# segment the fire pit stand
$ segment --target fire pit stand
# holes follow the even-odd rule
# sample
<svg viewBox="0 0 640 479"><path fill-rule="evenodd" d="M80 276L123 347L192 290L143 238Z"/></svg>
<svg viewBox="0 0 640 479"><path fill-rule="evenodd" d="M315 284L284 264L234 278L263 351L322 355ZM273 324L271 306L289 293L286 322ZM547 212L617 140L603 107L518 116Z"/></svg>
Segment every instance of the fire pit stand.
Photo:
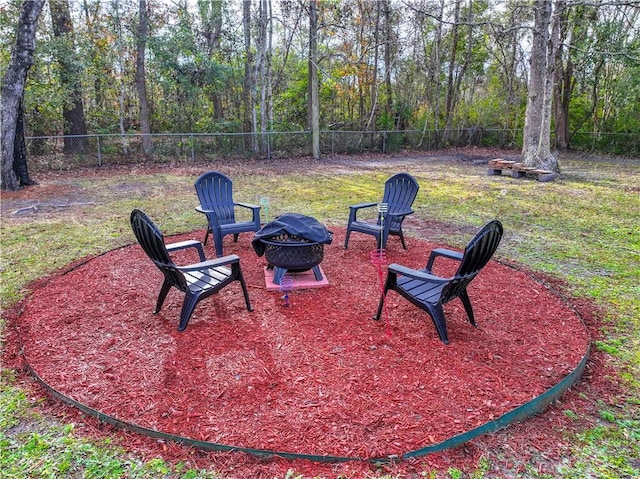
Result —
<svg viewBox="0 0 640 479"><path fill-rule="evenodd" d="M267 269L274 269L273 283L278 286L282 278L287 272L296 273L312 270L317 282L323 281L323 274L319 266L323 258L325 244L331 244L333 234L314 218L297 213L285 213L266 225L257 232L252 243L254 249L259 256L265 255L268 264Z"/></svg>
<svg viewBox="0 0 640 479"><path fill-rule="evenodd" d="M282 277L288 272L294 273L312 270L317 281L321 281L323 278L319 265L323 258L324 249L324 245L317 242L312 242L299 237L284 234L277 237L273 237L268 240L264 239L259 240L265 245L265 257L268 263L268 268L274 268L274 274L273 283L279 284Z"/></svg>

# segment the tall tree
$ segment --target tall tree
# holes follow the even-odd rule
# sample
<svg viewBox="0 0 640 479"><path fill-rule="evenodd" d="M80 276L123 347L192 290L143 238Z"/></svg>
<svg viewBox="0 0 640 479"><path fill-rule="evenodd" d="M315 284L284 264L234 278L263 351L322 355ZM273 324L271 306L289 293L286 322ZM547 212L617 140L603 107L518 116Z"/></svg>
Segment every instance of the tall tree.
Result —
<svg viewBox="0 0 640 479"><path fill-rule="evenodd" d="M116 46L118 54L117 57L119 92L118 96L119 114L119 128L121 136L122 153L127 155L129 151L129 142L126 133L127 133L126 122L127 110L126 106L127 90L126 85L127 69L125 59L125 45L120 4L120 0L114 0L112 4L113 12L112 16L116 32Z"/></svg>
<svg viewBox="0 0 640 479"><path fill-rule="evenodd" d="M244 87L243 96L245 112L245 119L244 126L245 132L250 133L251 141L251 149L255 154L259 153L259 149L256 136L257 126L257 119L254 99L255 97L255 79L253 73L253 67L254 57L251 45L251 0L243 0L243 25L245 54L244 65Z"/></svg>
<svg viewBox="0 0 640 479"><path fill-rule="evenodd" d="M534 3L534 22L531 51L529 81L523 138L522 156L525 164L533 167L546 169L558 172L559 168L557 157L551 153L551 123L553 88L553 82L555 77L556 53L559 47L560 27L560 20L564 7L564 0L555 0L555 10L551 0L541 0Z"/></svg>
<svg viewBox="0 0 640 479"><path fill-rule="evenodd" d="M318 48L317 43L318 27L317 0L310 0L309 7L310 7L309 14L309 88L310 93L309 97L310 121L310 127L312 135L312 155L315 160L320 159L320 113L319 96L318 73Z"/></svg>
<svg viewBox="0 0 640 479"><path fill-rule="evenodd" d="M55 52L60 68L60 79L61 83L68 93L68 100L63 106L64 128L64 152L80 152L85 150L88 146L86 126L80 81L81 75L78 67L81 63L77 57L71 17L68 0L50 0L49 3L54 35L59 41L59 47Z"/></svg>
<svg viewBox="0 0 640 479"><path fill-rule="evenodd" d="M386 123L385 128L389 127L388 123L392 117L393 113L393 90L391 78L391 73L393 61L392 57L393 33L391 22L391 11L390 0L383 0L384 33L384 59L385 69L384 80L386 99L384 108Z"/></svg>
<svg viewBox="0 0 640 479"><path fill-rule="evenodd" d="M27 184L31 182L27 174L26 156L22 156L21 152L22 148L18 148L19 159L16 165L16 144L20 145L24 143L24 131L23 124L24 120L22 104L26 80L28 72L33 63L37 22L46 0L23 0L17 26L15 43L11 58L2 82L0 104L0 130L1 160L0 189L15 190L19 188L20 184ZM14 170L19 172L19 179Z"/></svg>
<svg viewBox="0 0 640 479"><path fill-rule="evenodd" d="M260 121L260 132L259 151L261 156L269 156L268 148L269 144L267 133L270 121L271 101L271 35L272 31L270 27L272 23L271 12L271 4L270 0L260 0L258 8L257 33L257 38L256 72L255 79L256 77L260 93L259 101Z"/></svg>
<svg viewBox="0 0 640 479"><path fill-rule="evenodd" d="M219 56L218 50L220 49L222 35L223 21L223 0L198 0L198 6L199 12L203 26L203 33L205 38L207 50L207 54L210 60ZM219 120L224 119L224 114L222 96L217 88L211 94L211 99L214 107L213 109L214 119Z"/></svg>
<svg viewBox="0 0 640 479"><path fill-rule="evenodd" d="M441 74L443 53L444 21L444 1L440 0L439 2L428 2L425 8L418 16L417 23L421 33L420 38L422 50L421 58L424 63L423 67L426 73L425 84L425 101L430 104L431 114L433 118L433 128L436 134L435 143L439 147L441 139L438 134L442 109L442 93ZM427 112L425 116L422 132L422 137L419 146L426 137L429 124Z"/></svg>
<svg viewBox="0 0 640 479"><path fill-rule="evenodd" d="M562 16L560 32L560 45L556 52L555 65L554 91L553 96L553 117L555 128L555 132L554 147L560 151L566 151L569 144L569 104L571 96L575 83L573 79L573 61L571 53L571 43L574 35L570 35L571 29L569 22L569 9L566 9ZM582 17L583 10L579 9L577 16ZM578 26L584 21L583 17L577 23Z"/></svg>
<svg viewBox="0 0 640 479"><path fill-rule="evenodd" d="M509 138L505 138L504 143L510 145L515 144L522 131L521 115L523 102L526 98L526 64L522 38L525 31L519 26L527 21L530 10L519 5L511 5L497 18L502 22L503 26L492 30L493 37L489 51L492 57L490 61L491 67L483 77L487 79L486 84L490 85L489 90L486 94L491 104L499 104L501 107L499 111L495 111L496 119L493 123L503 129L510 131ZM483 118L487 118L487 113L481 111Z"/></svg>
<svg viewBox="0 0 640 479"><path fill-rule="evenodd" d="M378 80L379 58L380 36L381 10L381 0L376 0L375 5L375 12L373 18L373 56L371 72L370 89L370 99L371 107L369 117L365 129L369 132L372 128L375 132L377 121L376 121L378 109Z"/></svg>
<svg viewBox="0 0 640 479"><path fill-rule="evenodd" d="M637 1L546 1L551 8L541 70L528 66L535 10L546 2L497 2L482 0L359 0L321 1L299 0L260 1L198 0L146 1L150 34L143 34L145 19L139 0L52 0L53 10L68 6L74 29L65 37L54 37L51 21L39 24L38 43L24 96L25 134L36 139L28 141L30 155L39 141L42 155L50 151L46 137L64 131L63 106L72 106L71 82L61 82L62 65L49 61L58 51L75 68L73 80L81 87L87 126L103 132L146 131L141 76L145 72L149 104L163 104L163 109L150 112L154 132L247 132L247 149L264 154L267 128L312 130L313 105L317 105L318 126L354 130L390 129L396 116L398 129L416 128L424 131L424 145L431 147L461 140L460 131L493 130L487 140L504 145L521 145L529 78L532 82L526 143L536 155L539 145L544 151L546 134L533 135L534 92L539 88L538 102L549 90L535 78L551 79L555 96L550 120L541 112L545 128L554 126L556 149L571 143L577 147L618 145L620 137L606 134L638 131L638 74L639 12ZM0 76L9 62L21 1L11 0L0 20ZM316 59L310 62L311 42L308 20L312 6L317 11ZM319 77L317 94L311 90L313 69ZM244 29L232 23L244 15ZM555 32L559 31L558 49L553 47ZM537 21L536 38L545 22ZM274 75L270 75L270 52L272 56ZM510 134L498 133L494 129L509 129ZM142 41L146 36L146 56Z"/></svg>
<svg viewBox="0 0 640 479"><path fill-rule="evenodd" d="M457 59L457 55L459 47L460 27L460 10L461 0L455 0L454 5L454 16L451 35L451 47L450 51L445 104L445 129L449 130L452 125L453 110L458 92L455 87L456 71L460 69Z"/></svg>
<svg viewBox="0 0 640 479"><path fill-rule="evenodd" d="M143 154L149 157L152 153L152 141L150 135L151 131L150 120L150 109L147 95L145 57L148 32L148 16L146 0L139 0L139 18L137 40L135 82L138 95L139 107L139 120L142 137Z"/></svg>

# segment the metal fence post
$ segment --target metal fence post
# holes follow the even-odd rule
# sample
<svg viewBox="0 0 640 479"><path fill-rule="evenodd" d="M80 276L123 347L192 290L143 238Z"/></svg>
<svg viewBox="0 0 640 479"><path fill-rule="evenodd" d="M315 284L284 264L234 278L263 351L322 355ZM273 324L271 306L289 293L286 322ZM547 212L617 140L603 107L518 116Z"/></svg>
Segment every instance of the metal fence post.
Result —
<svg viewBox="0 0 640 479"><path fill-rule="evenodd" d="M97 147L98 165L99 167L102 166L101 159L101 152L100 135L96 136L97 140Z"/></svg>

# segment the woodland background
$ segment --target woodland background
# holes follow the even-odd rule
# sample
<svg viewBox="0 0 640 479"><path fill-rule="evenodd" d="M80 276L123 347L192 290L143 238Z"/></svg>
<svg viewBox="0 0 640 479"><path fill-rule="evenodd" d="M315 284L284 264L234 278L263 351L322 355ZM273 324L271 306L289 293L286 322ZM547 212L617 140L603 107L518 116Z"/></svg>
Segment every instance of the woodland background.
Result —
<svg viewBox="0 0 640 479"><path fill-rule="evenodd" d="M317 105L324 152L335 146L326 132L342 132L345 151L360 145L371 152L468 145L520 148L525 120L535 2L476 0L328 0L317 2L294 0L50 0L39 18L34 63L30 70L24 96L25 132L30 159L60 150L64 152L151 156L162 152L162 141L152 135L184 133L226 135L226 147L218 137L210 149L267 157L276 149L285 154L308 149L309 140L285 133L309 131L313 113L310 74L318 74ZM640 150L640 1L559 1L559 47L554 58L552 145L561 152L569 148L635 156ZM12 0L0 8L0 72L4 71L10 59L20 2ZM177 137L181 147L199 137ZM103 134L102 151L96 141Z"/></svg>

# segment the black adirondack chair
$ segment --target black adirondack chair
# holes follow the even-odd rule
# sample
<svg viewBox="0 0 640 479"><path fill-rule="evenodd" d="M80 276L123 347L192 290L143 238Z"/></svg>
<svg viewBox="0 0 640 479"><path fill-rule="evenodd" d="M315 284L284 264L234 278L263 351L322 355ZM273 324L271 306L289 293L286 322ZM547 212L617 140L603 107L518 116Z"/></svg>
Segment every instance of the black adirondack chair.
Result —
<svg viewBox="0 0 640 479"><path fill-rule="evenodd" d="M404 249L406 249L402 228L402 223L406 217L414 212L412 205L417 195L419 186L416 180L410 175L406 173L400 173L386 179L383 197L381 203L370 202L351 205L348 222L344 248L348 248L349 237L352 232L358 232L375 236L377 240L377 249L384 249L389 235L399 236ZM381 205L386 205L387 211L377 211L377 222L360 221L357 217L359 211L364 209L377 207Z"/></svg>
<svg viewBox="0 0 640 479"><path fill-rule="evenodd" d="M130 219L131 225L138 242L148 256L164 275L164 280L158 298L154 314L159 312L169 291L172 286L186 294L182 307L178 329L182 331L186 328L193 311L198 302L218 292L233 281L240 281L247 309L253 311L247 289L241 270L238 255L231 255L207 261L205 257L202 245L199 241L190 240L166 245L162 234L150 218L142 210L134 209L131 214ZM171 258L169 253L188 248L196 248L201 262L183 266L177 266Z"/></svg>
<svg viewBox="0 0 640 479"><path fill-rule="evenodd" d="M200 203L196 210L206 215L208 222L207 230L203 243L206 244L209 233L212 235L217 256L223 256L223 236L230 234L234 234L234 239L237 243L239 233L246 232L257 232L260 228L260 206L246 203L235 202L233 198L233 191L232 180L220 172L207 172L199 177L194 184ZM243 208L251 211L251 221L236 221L236 208Z"/></svg>
<svg viewBox="0 0 640 479"><path fill-rule="evenodd" d="M424 310L431 316L440 338L445 344L449 344L446 321L443 305L456 298L460 298L463 304L470 323L476 326L473 310L467 291L467 287L495 253L503 234L502 224L498 220L493 220L484 226L467 245L463 253L441 248L432 251L425 269L416 270L396 264L389 265L383 293L374 319L379 320L386 294L390 290L394 290L419 308ZM432 274L433 263L438 256L459 261L458 271L451 278L443 278Z"/></svg>

